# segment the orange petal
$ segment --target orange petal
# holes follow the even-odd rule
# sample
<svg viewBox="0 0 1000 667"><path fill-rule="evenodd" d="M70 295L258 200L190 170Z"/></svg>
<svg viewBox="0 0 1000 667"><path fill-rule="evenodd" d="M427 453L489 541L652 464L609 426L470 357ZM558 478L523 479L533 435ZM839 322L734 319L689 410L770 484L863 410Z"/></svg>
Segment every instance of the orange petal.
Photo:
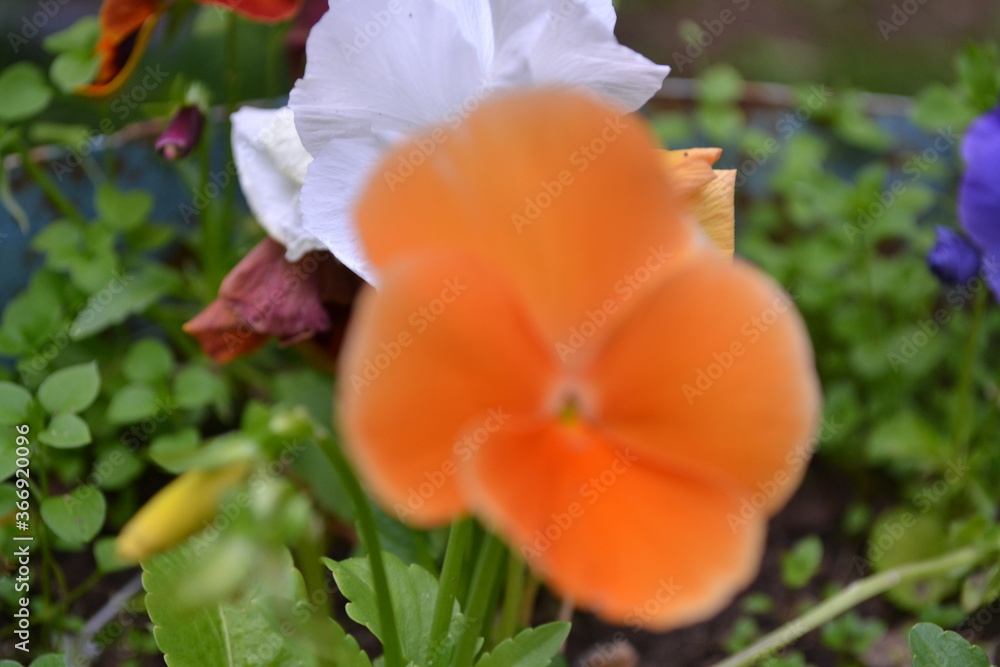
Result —
<svg viewBox="0 0 1000 667"><path fill-rule="evenodd" d="M589 427L569 427L515 420L490 439L468 465L462 480L476 510L515 544L530 565L545 575L552 587L613 623L664 630L708 618L723 608L756 573L762 548L765 522L761 516L733 529L740 511L740 499L726 487L644 465L633 450L612 441Z"/></svg>
<svg viewBox="0 0 1000 667"><path fill-rule="evenodd" d="M424 526L448 521L465 510L455 479L459 464L473 454L487 437L512 415L536 410L552 381L554 363L511 287L499 276L482 267L476 260L453 254L428 253L396 262L384 276L378 293L367 287L360 298L342 350L338 390L343 431L349 452L377 498L400 518ZM472 430L469 441L459 438L466 427Z"/></svg>
<svg viewBox="0 0 1000 667"><path fill-rule="evenodd" d="M676 187L689 203L691 213L715 245L728 256L734 256L735 217L734 204L736 170L713 170L712 166L721 156L722 150L717 148L696 148L660 152L661 160L671 173Z"/></svg>
<svg viewBox="0 0 1000 667"><path fill-rule="evenodd" d="M729 257L733 257L735 246L735 214L734 205L736 170L715 170L713 180L704 186L695 191L690 202L690 212L716 247Z"/></svg>
<svg viewBox="0 0 1000 667"><path fill-rule="evenodd" d="M102 59L95 82L77 89L77 93L93 96L101 96L110 94L119 88L134 70L139 61L162 10L162 0L104 0L99 15L101 33L95 51Z"/></svg>
<svg viewBox="0 0 1000 667"><path fill-rule="evenodd" d="M713 180L715 176L712 166L721 156L722 148L693 148L689 149L659 151L662 163L671 171L675 188L686 197Z"/></svg>
<svg viewBox="0 0 1000 667"><path fill-rule="evenodd" d="M585 319L587 311L614 310L608 320L616 320L622 311L622 282L652 261L665 273L695 247L696 229L681 216L678 202L659 161L651 133L640 118L611 109L582 94L563 91L536 91L492 97L463 122L457 115L451 129L437 129L394 150L374 175L358 208L360 231L373 265L381 269L398 256L433 246L459 248L499 267L511 276L550 339L563 340Z"/></svg>
<svg viewBox="0 0 1000 667"><path fill-rule="evenodd" d="M807 460L820 409L820 392L807 332L789 296L758 271L745 264L705 250L682 269L646 292L598 357L588 379L596 418L614 435L673 470L697 476L715 475L721 482L740 487L746 497L767 514L779 508L795 488Z"/></svg>
<svg viewBox="0 0 1000 667"><path fill-rule="evenodd" d="M202 4L216 5L231 9L253 20L260 22L276 22L288 20L298 12L301 6L302 0L196 0Z"/></svg>

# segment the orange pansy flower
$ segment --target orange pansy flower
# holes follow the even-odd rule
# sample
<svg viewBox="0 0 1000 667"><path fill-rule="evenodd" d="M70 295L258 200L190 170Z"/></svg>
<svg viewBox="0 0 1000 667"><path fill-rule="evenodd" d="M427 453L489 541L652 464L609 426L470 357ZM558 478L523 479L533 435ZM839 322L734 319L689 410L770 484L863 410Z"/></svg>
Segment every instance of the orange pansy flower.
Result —
<svg viewBox="0 0 1000 667"><path fill-rule="evenodd" d="M169 4L169 0L104 0L99 13L100 35L95 51L102 59L95 81L76 91L86 95L101 96L115 92L131 74L141 57L152 31L161 15ZM299 9L302 0L195 0L199 3L226 7L256 21L273 22L285 20L292 17Z"/></svg>
<svg viewBox="0 0 1000 667"><path fill-rule="evenodd" d="M372 179L356 213L361 235L379 278L379 290L365 288L340 357L339 404L346 446L377 499L413 524L434 527L471 511L500 533L559 591L610 621L663 629L702 619L718 611L757 571L768 517L783 505L801 478L819 413L820 395L807 333L787 294L760 272L712 247L694 220L690 187L680 166L667 167L643 121L573 92L551 91L502 96L486 102L459 127L435 132L395 150ZM406 181L385 178L403 159L416 165Z"/></svg>

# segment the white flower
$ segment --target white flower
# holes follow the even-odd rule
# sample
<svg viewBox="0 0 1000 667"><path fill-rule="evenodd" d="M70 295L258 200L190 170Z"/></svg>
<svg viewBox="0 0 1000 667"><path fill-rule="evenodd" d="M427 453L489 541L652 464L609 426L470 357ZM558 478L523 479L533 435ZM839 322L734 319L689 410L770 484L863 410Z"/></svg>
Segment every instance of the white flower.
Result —
<svg viewBox="0 0 1000 667"><path fill-rule="evenodd" d="M291 109L287 107L276 110L245 107L232 114L232 141L234 157L242 190L255 217L272 238L286 247L288 261L296 261L309 251L326 249L322 243L306 231L302 223L299 207L300 192L305 181L307 168L312 158L302 145L295 128Z"/></svg>
<svg viewBox="0 0 1000 667"><path fill-rule="evenodd" d="M297 211L284 209L284 223L261 222L304 244L318 240L342 262L371 283L375 278L353 226L353 205L384 149L415 131L436 124L458 125L487 95L505 88L550 84L586 87L613 104L633 111L658 91L668 71L618 43L613 33L616 16L610 0L331 0L330 9L308 36L306 73L292 91L290 103L301 142L312 157L300 197L301 228ZM261 190L247 197L262 217L266 193L292 187L294 179L286 177L279 186L264 186L262 178L244 178L241 164L241 183ZM282 208L273 200L267 207L272 210Z"/></svg>

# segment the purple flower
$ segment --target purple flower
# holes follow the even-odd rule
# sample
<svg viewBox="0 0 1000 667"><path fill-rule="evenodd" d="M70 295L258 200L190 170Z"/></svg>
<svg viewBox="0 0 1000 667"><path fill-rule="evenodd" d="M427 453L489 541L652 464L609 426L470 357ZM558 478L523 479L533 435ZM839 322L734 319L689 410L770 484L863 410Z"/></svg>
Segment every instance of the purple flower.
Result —
<svg viewBox="0 0 1000 667"><path fill-rule="evenodd" d="M1000 204L1000 107L978 118L967 130L962 146L962 153L966 166L959 193L959 218L962 226L982 254L982 263L985 279L995 297L1000 300Z"/></svg>
<svg viewBox="0 0 1000 667"><path fill-rule="evenodd" d="M960 284L968 282L978 273L981 263L980 253L969 241L951 229L941 226L936 226L936 242L927 256L927 263L932 273L945 284Z"/></svg>
<svg viewBox="0 0 1000 667"><path fill-rule="evenodd" d="M189 105L180 108L175 114L155 143L156 150L160 152L166 160L173 161L185 157L197 144L200 138L204 124L204 115L197 105Z"/></svg>

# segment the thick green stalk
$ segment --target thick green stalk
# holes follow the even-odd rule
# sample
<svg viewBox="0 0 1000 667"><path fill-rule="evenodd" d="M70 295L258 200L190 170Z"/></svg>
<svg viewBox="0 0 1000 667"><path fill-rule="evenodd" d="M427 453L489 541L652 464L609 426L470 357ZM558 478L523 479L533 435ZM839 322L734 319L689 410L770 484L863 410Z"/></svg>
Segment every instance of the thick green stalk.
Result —
<svg viewBox="0 0 1000 667"><path fill-rule="evenodd" d="M476 653L477 643L483 632L487 619L490 615L489 605L495 584L499 576L505 549L503 543L492 534L487 536L481 548L471 583L468 603L465 610L467 623L455 653L453 667L471 667Z"/></svg>
<svg viewBox="0 0 1000 667"><path fill-rule="evenodd" d="M497 643L514 636L518 629L518 621L525 593L526 567L525 562L512 551L508 560L507 577L505 584L504 598L501 615L501 619L496 638Z"/></svg>
<svg viewBox="0 0 1000 667"><path fill-rule="evenodd" d="M351 500L361 541L367 552L372 572L373 583L382 633L383 654L385 667L404 667L400 640L392 605L390 592L373 509L358 480L342 452L332 438L328 436L319 439L319 444L334 468Z"/></svg>
<svg viewBox="0 0 1000 667"><path fill-rule="evenodd" d="M452 525L450 532L439 582L439 589L434 609L431 629L429 665L435 665L439 650L443 654L448 652L441 649L449 631L453 615L454 604L461 579L463 566L471 544L474 530L474 522L470 519L465 519Z"/></svg>
<svg viewBox="0 0 1000 667"><path fill-rule="evenodd" d="M820 604L765 636L748 648L715 665L715 667L745 667L771 656L792 642L856 606L904 582L927 577L974 565L986 555L996 550L995 546L987 549L971 547L961 549L936 558L900 566L855 582Z"/></svg>

